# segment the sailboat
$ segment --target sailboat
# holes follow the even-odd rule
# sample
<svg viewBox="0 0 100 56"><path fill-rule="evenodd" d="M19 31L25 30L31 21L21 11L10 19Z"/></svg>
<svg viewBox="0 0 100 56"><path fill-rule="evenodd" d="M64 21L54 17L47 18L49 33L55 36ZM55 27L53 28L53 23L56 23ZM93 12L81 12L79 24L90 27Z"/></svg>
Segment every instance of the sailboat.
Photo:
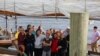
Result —
<svg viewBox="0 0 100 56"><path fill-rule="evenodd" d="M8 19L8 15L6 13L6 0L4 0L4 13L6 25L5 34L3 37L1 35L0 42L0 47L6 47L7 48L12 45L12 40L9 38L8 37L7 33L8 35L8 21L7 23ZM14 2L14 12L15 10L15 0ZM15 18L16 20L16 15Z"/></svg>

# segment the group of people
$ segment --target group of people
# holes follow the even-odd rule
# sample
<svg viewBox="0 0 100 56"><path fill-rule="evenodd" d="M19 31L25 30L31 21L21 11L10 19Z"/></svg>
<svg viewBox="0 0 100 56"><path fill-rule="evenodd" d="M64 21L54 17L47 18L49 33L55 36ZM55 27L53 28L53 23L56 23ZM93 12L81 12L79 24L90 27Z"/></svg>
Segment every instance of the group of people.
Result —
<svg viewBox="0 0 100 56"><path fill-rule="evenodd" d="M69 38L70 36L69 31L70 33L70 28L67 28L65 31L61 32L61 30L57 30L57 31L54 29L49 29L44 32L41 27L40 25L35 31L35 26L29 25L27 25L27 29L23 29L25 28L23 26L19 26L19 27L16 33L15 34L13 41L13 43L19 52L18 56L26 56L24 55L29 56L69 56L69 42L70 38ZM99 31L97 26L94 26L93 28L93 32L91 36L91 50L94 52L98 52L98 42L100 38L100 31ZM4 35L2 33L2 29L0 27L0 35Z"/></svg>
<svg viewBox="0 0 100 56"><path fill-rule="evenodd" d="M23 55L30 56L69 56L69 37L70 35L69 34L70 28L68 28L63 32L62 32L59 30L55 31L57 30L51 29L46 30L46 32L42 32L44 31L40 28L42 27L40 25L35 31L34 27L36 26L28 25L26 30L21 26L19 26L18 30L15 35L15 39L13 41L15 42L13 42L16 47L17 48L19 52L19 56L25 56Z"/></svg>

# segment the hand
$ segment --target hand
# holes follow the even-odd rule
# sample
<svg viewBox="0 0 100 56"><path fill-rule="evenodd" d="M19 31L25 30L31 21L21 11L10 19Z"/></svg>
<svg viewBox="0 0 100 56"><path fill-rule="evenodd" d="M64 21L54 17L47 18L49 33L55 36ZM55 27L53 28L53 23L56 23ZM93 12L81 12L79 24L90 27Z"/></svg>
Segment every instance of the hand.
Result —
<svg viewBox="0 0 100 56"><path fill-rule="evenodd" d="M44 45L45 46L47 46L46 42Z"/></svg>
<svg viewBox="0 0 100 56"><path fill-rule="evenodd" d="M62 47L63 46L58 46L58 49L61 49Z"/></svg>
<svg viewBox="0 0 100 56"><path fill-rule="evenodd" d="M59 47L55 50L58 50L62 48L62 46L57 46Z"/></svg>
<svg viewBox="0 0 100 56"><path fill-rule="evenodd" d="M44 46L48 46L48 44L44 42L43 44Z"/></svg>

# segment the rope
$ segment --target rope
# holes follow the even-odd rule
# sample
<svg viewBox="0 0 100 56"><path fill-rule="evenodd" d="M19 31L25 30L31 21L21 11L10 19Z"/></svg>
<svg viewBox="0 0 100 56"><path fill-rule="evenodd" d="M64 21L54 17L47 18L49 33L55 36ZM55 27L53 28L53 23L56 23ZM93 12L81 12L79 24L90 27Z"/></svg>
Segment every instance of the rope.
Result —
<svg viewBox="0 0 100 56"><path fill-rule="evenodd" d="M87 12L87 2L88 1L84 0L85 1L84 4L85 4L84 7L84 11Z"/></svg>
<svg viewBox="0 0 100 56"><path fill-rule="evenodd" d="M4 12L6 24L6 36L7 34L8 28L7 30L8 26L7 20L8 18L5 11L6 11L6 0L4 0Z"/></svg>
<svg viewBox="0 0 100 56"><path fill-rule="evenodd" d="M17 17L16 14L14 19L15 19L15 29L17 32ZM15 2L17 1L14 0L14 12L16 13L16 3Z"/></svg>

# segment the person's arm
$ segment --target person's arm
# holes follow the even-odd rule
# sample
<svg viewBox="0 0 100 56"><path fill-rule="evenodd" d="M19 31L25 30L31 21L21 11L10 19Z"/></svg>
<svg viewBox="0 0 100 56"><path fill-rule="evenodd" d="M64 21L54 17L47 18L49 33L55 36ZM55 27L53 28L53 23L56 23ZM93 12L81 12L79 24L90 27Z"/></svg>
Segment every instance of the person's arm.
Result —
<svg viewBox="0 0 100 56"><path fill-rule="evenodd" d="M96 37L96 41L95 39L94 43L98 43L97 42L100 38L100 37Z"/></svg>
<svg viewBox="0 0 100 56"><path fill-rule="evenodd" d="M58 50L62 48L61 42L59 42L57 49Z"/></svg>
<svg viewBox="0 0 100 56"><path fill-rule="evenodd" d="M46 41L43 41L43 46L47 46L48 45L44 42Z"/></svg>
<svg viewBox="0 0 100 56"><path fill-rule="evenodd" d="M51 43L46 43L47 46L51 46L52 41L49 42Z"/></svg>
<svg viewBox="0 0 100 56"><path fill-rule="evenodd" d="M95 42L93 43L96 43L100 38L100 32L97 32L97 36Z"/></svg>
<svg viewBox="0 0 100 56"><path fill-rule="evenodd" d="M50 39L50 43L46 43L44 39L43 44L45 46L51 46L52 41Z"/></svg>
<svg viewBox="0 0 100 56"><path fill-rule="evenodd" d="M99 35L96 41L98 41L100 38L100 37Z"/></svg>
<svg viewBox="0 0 100 56"><path fill-rule="evenodd" d="M18 39L18 36L19 32L15 32L14 36L15 37L11 39L14 41Z"/></svg>

